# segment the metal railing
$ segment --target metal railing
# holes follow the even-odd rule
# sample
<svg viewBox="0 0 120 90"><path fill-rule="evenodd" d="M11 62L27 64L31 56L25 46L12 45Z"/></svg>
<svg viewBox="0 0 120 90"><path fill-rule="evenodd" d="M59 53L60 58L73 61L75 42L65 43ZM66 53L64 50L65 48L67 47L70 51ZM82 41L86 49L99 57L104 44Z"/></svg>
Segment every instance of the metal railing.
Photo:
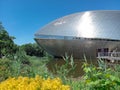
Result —
<svg viewBox="0 0 120 90"><path fill-rule="evenodd" d="M98 57L97 58L101 59L105 59L114 61L115 60L120 60L120 52L98 52Z"/></svg>
<svg viewBox="0 0 120 90"><path fill-rule="evenodd" d="M120 52L98 52L98 57L108 56L113 57L120 57Z"/></svg>

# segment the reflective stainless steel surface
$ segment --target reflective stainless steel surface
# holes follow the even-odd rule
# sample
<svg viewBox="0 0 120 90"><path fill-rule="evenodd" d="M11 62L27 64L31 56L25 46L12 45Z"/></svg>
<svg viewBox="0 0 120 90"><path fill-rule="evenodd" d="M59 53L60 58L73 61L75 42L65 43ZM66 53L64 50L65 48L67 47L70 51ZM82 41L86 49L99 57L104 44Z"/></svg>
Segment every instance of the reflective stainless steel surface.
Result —
<svg viewBox="0 0 120 90"><path fill-rule="evenodd" d="M100 48L108 48L109 50L110 51L116 48L119 50L120 46L120 11L87 11L85 12L77 13L69 15L66 16L56 20L48 24L42 28L35 34L35 38L38 43L39 44L47 51L53 55L58 56L64 55L65 52L72 54L73 54L74 57L78 58L82 58L84 53L88 58L93 57L95 58L97 53L96 50Z"/></svg>
<svg viewBox="0 0 120 90"><path fill-rule="evenodd" d="M62 56L66 54L64 53L68 53L68 55L73 55L74 58L83 58L84 54L88 59L92 58L96 58L97 54L97 49L104 48L109 48L109 51L111 51L117 48L118 51L120 51L120 40L119 42L117 41L108 41L92 40L64 40L48 39L36 39L36 40L40 45L41 46L49 53L55 56Z"/></svg>

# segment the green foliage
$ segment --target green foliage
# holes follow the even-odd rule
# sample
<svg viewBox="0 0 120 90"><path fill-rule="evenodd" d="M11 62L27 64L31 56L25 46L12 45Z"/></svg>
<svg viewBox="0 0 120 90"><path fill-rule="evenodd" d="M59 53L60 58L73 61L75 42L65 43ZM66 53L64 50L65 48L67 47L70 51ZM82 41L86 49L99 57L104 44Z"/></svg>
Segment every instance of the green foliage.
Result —
<svg viewBox="0 0 120 90"><path fill-rule="evenodd" d="M17 51L13 58L11 68L12 73L14 73L11 75L16 77L21 75L24 76L29 76L29 74L28 74L30 71L30 66L31 64L24 50L20 49L18 50L20 51Z"/></svg>
<svg viewBox="0 0 120 90"><path fill-rule="evenodd" d="M49 62L48 58L47 57L41 58L33 56L31 57L32 56L27 56L25 52L24 51L20 49L14 56L15 57L10 57L10 59L4 58L0 59L0 81L2 81L8 78L9 77L16 77L20 76L35 77L36 75L40 75L44 77L45 78L49 77L53 77L51 73L48 70L46 64L47 66L47 62Z"/></svg>
<svg viewBox="0 0 120 90"><path fill-rule="evenodd" d="M19 49L16 53L15 55L14 53L14 60L19 62L19 61L23 64L30 64L30 63L27 56L25 51L23 49L19 48Z"/></svg>
<svg viewBox="0 0 120 90"><path fill-rule="evenodd" d="M116 77L120 78L120 65L118 64L114 66L114 69L112 74Z"/></svg>
<svg viewBox="0 0 120 90"><path fill-rule="evenodd" d="M11 76L13 77L17 77L21 75L22 76L29 76L29 74L30 72L31 74L30 69L31 71L30 62L27 57L25 53L23 52L25 51L19 50L21 51L17 51L17 53L13 56L15 57L12 56L8 58L10 59L6 58L0 59L0 78L1 76L0 81L1 81L6 79Z"/></svg>
<svg viewBox="0 0 120 90"><path fill-rule="evenodd" d="M83 89L85 88L85 86L82 80L73 80L69 79L67 82L67 84L71 86L71 90L90 90L86 88L87 89Z"/></svg>
<svg viewBox="0 0 120 90"><path fill-rule="evenodd" d="M44 50L39 47L38 44L34 43L33 44L29 43L29 44L22 45L21 48L23 48L23 49L26 53L28 55L32 56L43 57L45 53Z"/></svg>
<svg viewBox="0 0 120 90"><path fill-rule="evenodd" d="M105 63L104 65L103 61L99 60L99 67L94 66L96 65L89 64L86 62L82 65L84 66L82 66L85 73L84 78L85 88L87 88L89 90L116 90L116 87L120 89L120 78L116 77L110 73L113 71L109 68L105 67Z"/></svg>
<svg viewBox="0 0 120 90"><path fill-rule="evenodd" d="M40 75L45 78L49 77L53 77L52 73L48 70L47 65L48 62L50 61L49 58L45 57L39 58L40 57L31 56L33 57L29 56L29 59L31 63L32 74L33 72L35 76L38 75Z"/></svg>
<svg viewBox="0 0 120 90"><path fill-rule="evenodd" d="M12 74L10 69L12 61L6 58L4 59L0 59L0 81L2 81L6 79L10 76L12 75L10 74Z"/></svg>
<svg viewBox="0 0 120 90"><path fill-rule="evenodd" d="M9 57L7 56L12 55L15 53L17 49L17 45L15 45L13 41L14 37L10 36L9 35L7 31L6 31L2 25L2 23L0 23L0 58L3 56Z"/></svg>
<svg viewBox="0 0 120 90"><path fill-rule="evenodd" d="M60 66L59 66L56 64L54 68L54 72L62 79L64 83L66 82L68 75L69 73L69 76L71 72L73 75L76 65L74 63L72 55L70 58L66 53L64 58L63 56L63 60L65 61L65 64L64 64Z"/></svg>

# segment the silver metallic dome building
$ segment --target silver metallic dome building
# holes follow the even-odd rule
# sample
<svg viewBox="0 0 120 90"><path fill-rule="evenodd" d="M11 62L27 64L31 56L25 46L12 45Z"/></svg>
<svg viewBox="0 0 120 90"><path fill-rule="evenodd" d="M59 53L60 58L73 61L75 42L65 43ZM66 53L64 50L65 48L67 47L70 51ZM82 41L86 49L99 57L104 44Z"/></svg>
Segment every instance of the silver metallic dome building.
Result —
<svg viewBox="0 0 120 90"><path fill-rule="evenodd" d="M65 16L54 21L48 24L39 30L35 35L35 39L37 43L49 53L53 55L54 56L63 56L65 53L72 54L74 58L83 58L83 55L86 55L87 58L96 58L99 51L100 52L104 52L104 53L113 51L114 50L120 51L120 11L108 10L110 11L105 11L99 10L101 11L89 11L77 13Z"/></svg>

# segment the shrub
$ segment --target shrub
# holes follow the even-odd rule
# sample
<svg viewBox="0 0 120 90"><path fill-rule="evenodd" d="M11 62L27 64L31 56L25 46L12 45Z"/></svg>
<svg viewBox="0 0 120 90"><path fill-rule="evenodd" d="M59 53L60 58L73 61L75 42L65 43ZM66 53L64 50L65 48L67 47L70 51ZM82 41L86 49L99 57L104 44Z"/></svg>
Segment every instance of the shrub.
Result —
<svg viewBox="0 0 120 90"><path fill-rule="evenodd" d="M0 83L0 90L70 90L70 86L66 85L63 85L62 81L58 78L51 79L49 78L45 79L40 76L36 76L35 78L21 77L21 76L17 78L10 78Z"/></svg>
<svg viewBox="0 0 120 90"><path fill-rule="evenodd" d="M11 76L12 72L11 74L10 66L12 62L12 61L6 58L4 59L0 59L0 81L2 81L6 79L10 76Z"/></svg>
<svg viewBox="0 0 120 90"><path fill-rule="evenodd" d="M46 77L50 77L48 76L52 77L52 74L47 70L47 66L46 65L49 60L47 59L49 58L45 58L41 57L43 58L33 56L31 57L32 56L27 56L25 52L21 50L20 50L18 51L17 51L15 55L10 57L8 60L8 58L4 58L0 59L0 82L8 78L9 77L15 77L22 76L31 77L35 77L37 75L43 75L41 76L48 78Z"/></svg>
<svg viewBox="0 0 120 90"><path fill-rule="evenodd" d="M114 76L114 74L113 76L111 72L113 71L109 68L107 68L104 62L100 60L99 63L99 67L94 66L96 65L88 64L86 61L83 65L83 69L85 72L84 79L83 83L84 82L86 88L90 88L87 90L117 90L115 89L119 90L120 88L120 80L119 78Z"/></svg>

